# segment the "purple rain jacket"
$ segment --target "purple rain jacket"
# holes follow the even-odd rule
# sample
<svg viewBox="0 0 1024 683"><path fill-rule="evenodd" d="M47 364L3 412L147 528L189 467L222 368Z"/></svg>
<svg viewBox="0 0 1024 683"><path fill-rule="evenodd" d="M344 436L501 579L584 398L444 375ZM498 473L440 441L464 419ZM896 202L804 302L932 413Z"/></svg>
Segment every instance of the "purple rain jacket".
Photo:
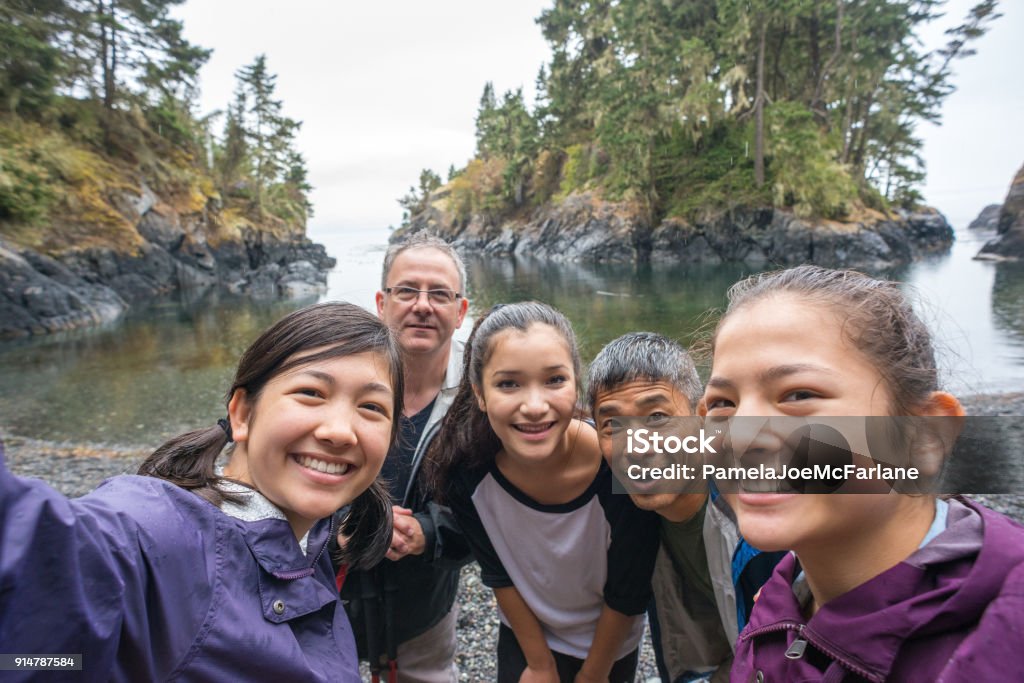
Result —
<svg viewBox="0 0 1024 683"><path fill-rule="evenodd" d="M357 658L349 622L339 602L325 549L330 530L327 522L318 523L309 534L308 556L304 556L288 523L276 518L247 523L229 516L196 495L167 482L150 477L126 476L112 478L84 498L69 500L39 481L15 477L6 469L0 449L0 652L12 654L82 654L83 671L3 673L3 681L44 677L48 680L102 681L358 681Z"/></svg>
<svg viewBox="0 0 1024 683"><path fill-rule="evenodd" d="M972 682L1020 680L1024 667L1024 526L974 503L951 500L946 530L901 563L822 606L810 620L804 619L792 586L798 565L792 553L782 560L760 594L749 623L738 640L731 681L735 682L791 683L806 681Z"/></svg>

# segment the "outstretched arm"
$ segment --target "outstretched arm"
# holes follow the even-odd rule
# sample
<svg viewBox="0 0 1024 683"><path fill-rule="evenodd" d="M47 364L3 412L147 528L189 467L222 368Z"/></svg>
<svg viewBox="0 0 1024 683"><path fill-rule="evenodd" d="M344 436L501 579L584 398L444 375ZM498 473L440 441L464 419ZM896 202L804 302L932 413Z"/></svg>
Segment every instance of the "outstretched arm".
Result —
<svg viewBox="0 0 1024 683"><path fill-rule="evenodd" d="M149 581L149 568L157 562L170 575L193 577L194 600L203 600L212 590L212 583L206 580L205 551L196 539L204 530L192 528L170 535L153 535L139 526L136 514L155 521L150 527L169 526L176 530L180 511L168 504L166 490L148 478L126 477L113 479L91 495L71 501L41 481L13 476L6 468L0 446L0 643L10 652L39 653L82 653L87 669L82 680L98 680L111 677L150 680L166 677L189 646L194 632L180 626L186 618L177 607L181 596L172 588ZM209 505L194 495L195 505Z"/></svg>

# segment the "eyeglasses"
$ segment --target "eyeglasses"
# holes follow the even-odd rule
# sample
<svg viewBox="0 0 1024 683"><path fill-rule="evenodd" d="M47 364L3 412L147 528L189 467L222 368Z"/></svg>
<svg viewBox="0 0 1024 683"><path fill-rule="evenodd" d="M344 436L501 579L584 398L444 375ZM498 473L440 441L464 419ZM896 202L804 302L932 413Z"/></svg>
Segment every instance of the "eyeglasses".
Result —
<svg viewBox="0 0 1024 683"><path fill-rule="evenodd" d="M452 304L463 295L450 289L433 289L421 290L414 288L405 286L385 287L384 292L392 296L400 302L409 303L416 301L419 297L420 293L425 293L430 304L442 306Z"/></svg>

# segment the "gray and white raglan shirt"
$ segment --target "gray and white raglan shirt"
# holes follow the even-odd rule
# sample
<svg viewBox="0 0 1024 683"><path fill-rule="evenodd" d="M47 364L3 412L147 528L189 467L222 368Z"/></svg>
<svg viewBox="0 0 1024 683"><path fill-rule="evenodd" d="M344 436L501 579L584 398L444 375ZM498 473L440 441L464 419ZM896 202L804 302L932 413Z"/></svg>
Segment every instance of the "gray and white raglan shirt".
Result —
<svg viewBox="0 0 1024 683"><path fill-rule="evenodd" d="M603 605L630 616L643 614L651 598L651 578L659 541L657 514L637 509L626 494L612 494L612 472L603 460L595 478L583 493L568 503L549 505L538 503L512 484L493 463L477 469L453 472L448 501L481 567L482 582L491 589L514 586L540 622L551 650L584 660L590 648ZM643 619L638 621L616 655L618 660L638 647L643 631ZM508 626L508 620L498 609L502 623Z"/></svg>

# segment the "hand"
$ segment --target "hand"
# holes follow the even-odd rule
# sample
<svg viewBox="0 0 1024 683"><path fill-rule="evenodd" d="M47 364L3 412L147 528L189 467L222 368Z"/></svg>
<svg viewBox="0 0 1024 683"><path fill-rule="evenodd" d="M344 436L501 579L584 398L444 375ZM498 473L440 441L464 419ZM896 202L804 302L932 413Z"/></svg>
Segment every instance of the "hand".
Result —
<svg viewBox="0 0 1024 683"><path fill-rule="evenodd" d="M413 515L412 510L399 506L393 506L393 536L390 548L386 555L389 560L396 561L408 555L421 555L425 550L426 543L421 524Z"/></svg>
<svg viewBox="0 0 1024 683"><path fill-rule="evenodd" d="M609 680L607 676L600 677L589 674L585 668L581 668L574 678L574 683L609 683Z"/></svg>
<svg viewBox="0 0 1024 683"><path fill-rule="evenodd" d="M538 669L527 667L520 676L519 683L560 683L557 671L552 660L550 668Z"/></svg>

